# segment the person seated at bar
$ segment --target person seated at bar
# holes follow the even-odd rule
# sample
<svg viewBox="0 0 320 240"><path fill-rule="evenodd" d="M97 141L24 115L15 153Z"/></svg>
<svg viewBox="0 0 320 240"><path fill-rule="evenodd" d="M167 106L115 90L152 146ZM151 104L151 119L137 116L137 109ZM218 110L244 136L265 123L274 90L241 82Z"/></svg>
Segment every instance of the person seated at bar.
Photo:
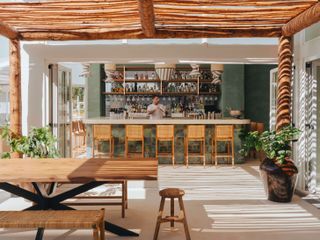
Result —
<svg viewBox="0 0 320 240"><path fill-rule="evenodd" d="M153 103L149 105L147 109L147 112L150 117L150 119L156 120L157 119L162 119L165 115L165 106L161 104L160 105L160 100L158 96L154 96L152 102Z"/></svg>

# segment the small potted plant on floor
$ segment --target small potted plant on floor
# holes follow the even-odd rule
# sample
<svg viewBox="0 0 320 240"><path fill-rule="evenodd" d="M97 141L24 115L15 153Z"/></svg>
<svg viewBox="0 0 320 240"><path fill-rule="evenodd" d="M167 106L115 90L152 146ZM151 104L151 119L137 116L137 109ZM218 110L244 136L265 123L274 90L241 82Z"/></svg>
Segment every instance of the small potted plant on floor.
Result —
<svg viewBox="0 0 320 240"><path fill-rule="evenodd" d="M266 157L260 164L260 170L265 189L269 200L277 202L291 202L295 188L296 178L298 170L291 158L291 146L293 141L296 141L300 133L300 130L291 126L287 126L278 131L266 131L260 134L256 132L249 132L248 134L249 144L243 143L244 147L241 151L242 154L247 154L249 150L253 148L252 142L255 142L254 147L257 151L261 150L265 153Z"/></svg>

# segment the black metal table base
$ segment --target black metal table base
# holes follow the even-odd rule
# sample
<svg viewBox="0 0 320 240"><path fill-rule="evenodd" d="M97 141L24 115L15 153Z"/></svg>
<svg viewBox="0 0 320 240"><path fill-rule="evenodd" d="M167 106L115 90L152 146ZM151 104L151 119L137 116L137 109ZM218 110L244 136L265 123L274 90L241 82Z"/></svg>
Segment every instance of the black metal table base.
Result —
<svg viewBox="0 0 320 240"><path fill-rule="evenodd" d="M9 183L0 183L0 189L33 202L36 204L24 210L50 210L48 209L57 210L73 210L75 209L65 205L62 202L68 199L76 196L80 194L107 183L108 182L102 182L92 181L56 195L51 197L57 183L50 184L48 192L44 192L44 190L36 183L32 183L36 193L31 192L17 186L13 185ZM119 236L130 236L134 237L139 236L139 234L111 223L105 220L105 230L106 230ZM45 229L39 228L35 240L42 240Z"/></svg>

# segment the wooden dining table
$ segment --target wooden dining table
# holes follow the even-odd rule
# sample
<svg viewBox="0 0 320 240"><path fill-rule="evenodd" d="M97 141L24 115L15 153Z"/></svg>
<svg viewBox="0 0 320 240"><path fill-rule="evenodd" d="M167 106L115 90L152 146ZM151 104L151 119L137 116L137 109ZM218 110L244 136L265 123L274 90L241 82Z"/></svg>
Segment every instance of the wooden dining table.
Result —
<svg viewBox="0 0 320 240"><path fill-rule="evenodd" d="M58 159L0 159L0 189L33 202L32 206L23 210L75 210L61 202L99 186L114 180L157 180L158 168L158 160L153 158L137 159L109 159L101 158L83 159L62 158ZM138 234L107 221L106 220L105 225L106 230L120 236L139 236ZM72 184L73 187L61 193L57 193L55 189L59 183L65 183ZM35 240L43 239L44 229L38 229ZM28 183L34 187L30 190L21 187L21 183ZM45 182L47 187L43 188Z"/></svg>

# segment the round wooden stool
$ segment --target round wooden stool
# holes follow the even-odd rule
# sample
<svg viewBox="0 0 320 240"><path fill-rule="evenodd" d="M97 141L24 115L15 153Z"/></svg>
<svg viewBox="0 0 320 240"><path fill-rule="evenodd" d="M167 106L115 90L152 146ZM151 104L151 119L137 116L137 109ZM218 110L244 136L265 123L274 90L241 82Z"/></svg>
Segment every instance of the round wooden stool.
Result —
<svg viewBox="0 0 320 240"><path fill-rule="evenodd" d="M182 198L185 193L183 190L176 188L168 188L160 191L159 194L161 196L161 200L157 221L153 240L157 240L160 228L160 223L170 222L170 225L173 229L174 225L174 222L179 222L184 224L184 228L186 237L187 240L191 239L186 218L184 206ZM162 217L164 208L165 200L166 198L170 198L171 203L170 208L170 216ZM174 213L174 199L177 198L179 203L180 211L179 216L175 216Z"/></svg>

